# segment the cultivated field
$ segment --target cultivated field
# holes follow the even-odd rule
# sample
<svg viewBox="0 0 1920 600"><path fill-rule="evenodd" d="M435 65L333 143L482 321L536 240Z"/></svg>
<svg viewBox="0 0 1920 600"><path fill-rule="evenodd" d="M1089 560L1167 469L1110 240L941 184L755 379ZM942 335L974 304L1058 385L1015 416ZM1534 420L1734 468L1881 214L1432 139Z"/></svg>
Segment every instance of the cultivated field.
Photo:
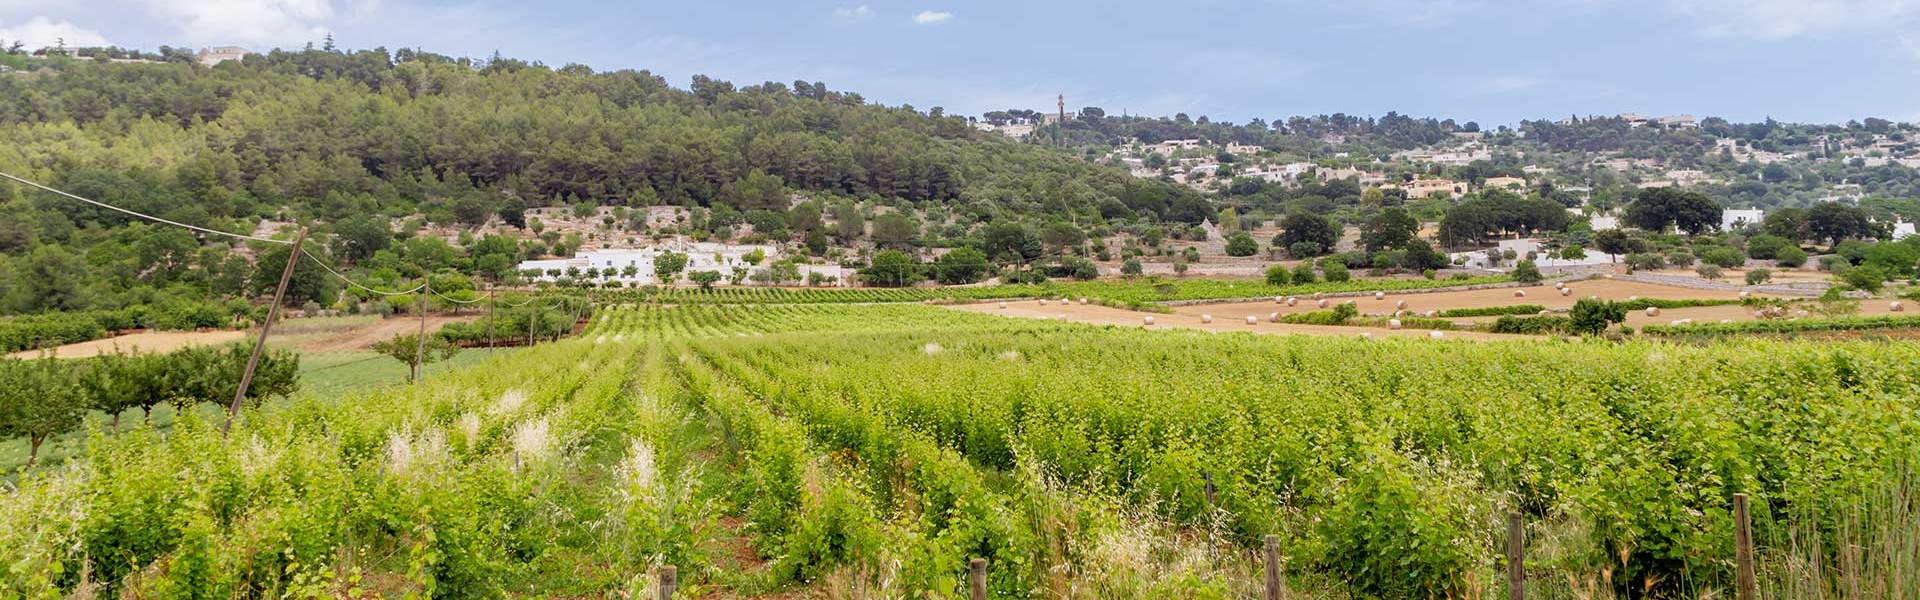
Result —
<svg viewBox="0 0 1920 600"><path fill-rule="evenodd" d="M99 438L65 467L29 473L0 498L0 562L19 575L0 586L9 597L306 595L650 597L656 568L675 565L684 593L699 597L952 598L962 593L968 558L985 558L994 598L1248 598L1260 593L1261 569L1251 557L1262 535L1279 535L1292 591L1300 598L1503 598L1504 514L1518 511L1526 521L1530 598L1728 598L1733 564L1732 494L1753 495L1761 580L1769 598L1814 599L1857 588L1861 598L1907 598L1920 574L1910 467L1920 444L1920 384L1909 375L1920 354L1914 345L1743 341L1705 345L1532 339L1479 344L1214 334L999 318L930 306L760 306L603 309L581 337L519 350L406 387L276 402L248 412L229 440L196 413L183 413L165 434L143 425Z"/></svg>

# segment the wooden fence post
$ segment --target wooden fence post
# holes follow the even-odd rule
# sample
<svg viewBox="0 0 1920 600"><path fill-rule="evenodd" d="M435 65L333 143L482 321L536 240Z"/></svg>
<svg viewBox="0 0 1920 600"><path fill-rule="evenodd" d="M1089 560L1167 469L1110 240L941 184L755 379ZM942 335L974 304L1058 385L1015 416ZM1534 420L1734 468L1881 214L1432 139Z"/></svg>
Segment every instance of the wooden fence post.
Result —
<svg viewBox="0 0 1920 600"><path fill-rule="evenodd" d="M539 301L536 290L528 302L531 306L527 342L527 346L532 347L535 343L535 334L539 316Z"/></svg>
<svg viewBox="0 0 1920 600"><path fill-rule="evenodd" d="M222 430L224 437L228 434L240 410L264 349L264 345L283 299L294 267L300 256L307 229L303 226L298 232L292 245L288 260L284 267L266 317L242 375Z"/></svg>
<svg viewBox="0 0 1920 600"><path fill-rule="evenodd" d="M1736 525L1735 538L1736 543L1737 589L1737 600L1757 600L1757 584L1753 554L1753 547L1749 500L1749 495L1745 493L1738 493L1733 496Z"/></svg>
<svg viewBox="0 0 1920 600"><path fill-rule="evenodd" d="M1525 543L1524 518L1519 512L1509 512L1508 517L1508 580L1510 600L1524 600L1526 579L1524 563L1524 549Z"/></svg>
<svg viewBox="0 0 1920 600"><path fill-rule="evenodd" d="M1285 596L1285 584L1279 554L1279 539L1277 535L1269 534L1264 537L1264 548L1266 600L1283 600Z"/></svg>
<svg viewBox="0 0 1920 600"><path fill-rule="evenodd" d="M668 564L660 568L658 576L658 600L671 600L676 590L677 584L677 568Z"/></svg>
<svg viewBox="0 0 1920 600"><path fill-rule="evenodd" d="M489 287L488 298L489 303L488 322L488 331L487 335L488 347L491 351L495 345L495 326L497 322L497 310L495 289Z"/></svg>
<svg viewBox="0 0 1920 600"><path fill-rule="evenodd" d="M412 374L409 381L410 384L417 384L422 374L423 358L425 349L427 326L427 295L432 293L429 281L423 283L418 303L419 319L419 326L416 341L416 355L412 365Z"/></svg>
<svg viewBox="0 0 1920 600"><path fill-rule="evenodd" d="M972 558L969 563L970 585L970 599L975 600L987 600L987 582L986 573L987 561L982 558Z"/></svg>

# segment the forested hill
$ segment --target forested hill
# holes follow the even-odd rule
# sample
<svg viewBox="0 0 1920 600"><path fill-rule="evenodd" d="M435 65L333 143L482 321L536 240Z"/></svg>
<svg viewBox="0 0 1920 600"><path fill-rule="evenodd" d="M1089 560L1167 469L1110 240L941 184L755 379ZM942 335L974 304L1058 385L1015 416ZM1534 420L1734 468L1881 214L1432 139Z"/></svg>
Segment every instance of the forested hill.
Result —
<svg viewBox="0 0 1920 600"><path fill-rule="evenodd" d="M724 203L736 210L787 208L777 186L876 201L957 201L957 213L1064 213L1078 207L1152 219L1199 221L1205 201L1177 186L1128 178L1125 172L973 130L962 118L868 104L858 94L834 91L819 83L734 85L700 76L685 90L645 71L595 72L579 65L553 69L505 58L481 64L416 51L306 51L256 55L210 68L188 63L128 64L68 60L0 77L0 165L19 174L189 222L212 223L268 215L289 206L296 217L329 220L366 212L400 216L418 210L437 222L476 223L525 208L580 201L616 205ZM112 222L72 206L46 205L71 221ZM0 250L16 251L29 242L16 233L0 241Z"/></svg>

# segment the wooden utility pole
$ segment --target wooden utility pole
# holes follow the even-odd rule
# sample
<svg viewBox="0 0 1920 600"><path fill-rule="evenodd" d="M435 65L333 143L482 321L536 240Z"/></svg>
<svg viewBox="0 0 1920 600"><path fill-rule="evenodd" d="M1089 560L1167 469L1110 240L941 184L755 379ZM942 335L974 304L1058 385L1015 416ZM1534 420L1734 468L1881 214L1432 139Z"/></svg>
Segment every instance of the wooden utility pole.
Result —
<svg viewBox="0 0 1920 600"><path fill-rule="evenodd" d="M1738 493L1733 496L1736 525L1735 538L1736 543L1737 589L1736 600L1757 600L1757 585L1753 554L1753 546L1748 493Z"/></svg>
<svg viewBox="0 0 1920 600"><path fill-rule="evenodd" d="M266 317L241 378L222 430L223 437L227 435L236 419L257 368L266 340L281 304L294 267L301 254L303 242L308 230L303 226L298 232L292 246Z"/></svg>
<svg viewBox="0 0 1920 600"><path fill-rule="evenodd" d="M530 308L530 315L527 338L527 345L530 347L535 345L536 326L539 319L539 300L536 291L529 300Z"/></svg>
<svg viewBox="0 0 1920 600"><path fill-rule="evenodd" d="M494 349L495 325L497 321L497 308L494 289L489 287L488 298L489 303L488 324L488 332L487 337L489 350Z"/></svg>
<svg viewBox="0 0 1920 600"><path fill-rule="evenodd" d="M422 369L427 327L427 296L432 293L429 281L423 283L417 309L419 313L419 329L416 341L416 354L412 367L412 375L410 379L410 384L417 384L420 378Z"/></svg>
<svg viewBox="0 0 1920 600"><path fill-rule="evenodd" d="M677 568L671 565L665 565L660 568L658 575L658 600L671 600L677 588Z"/></svg>
<svg viewBox="0 0 1920 600"><path fill-rule="evenodd" d="M1509 600L1525 600L1525 591L1524 547L1525 543L1524 518L1519 512L1509 512L1508 517L1508 570Z"/></svg>

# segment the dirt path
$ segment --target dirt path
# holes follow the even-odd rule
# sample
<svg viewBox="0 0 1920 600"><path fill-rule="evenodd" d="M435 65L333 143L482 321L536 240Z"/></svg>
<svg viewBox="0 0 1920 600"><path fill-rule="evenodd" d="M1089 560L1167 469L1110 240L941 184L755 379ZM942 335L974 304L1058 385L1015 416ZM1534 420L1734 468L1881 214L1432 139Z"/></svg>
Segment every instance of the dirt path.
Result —
<svg viewBox="0 0 1920 600"><path fill-rule="evenodd" d="M306 352L332 352L368 349L373 343L390 339L397 336L413 334L419 332L420 322L418 318L402 316L385 319L368 326L355 328L336 335L305 344L300 349ZM429 316L427 320L427 331L434 332L451 322L468 322L477 320L477 315L457 316Z"/></svg>
<svg viewBox="0 0 1920 600"><path fill-rule="evenodd" d="M1061 319L1075 322L1145 327L1154 330L1174 327L1221 331L1247 331L1265 333L1355 336L1362 334L1428 337L1429 331L1269 323L1267 318L1274 313L1285 315L1323 310L1311 297L1299 297L1293 306L1270 300L1175 307L1173 314L1154 315L1155 325L1143 326L1144 318L1150 314L1097 306L1033 301L1006 302L1004 310L996 303L953 305L953 309L1015 317ZM1397 311L1400 302L1406 302L1405 310L1419 312L1532 304L1549 309L1569 309L1578 299L1590 296L1622 301L1633 298L1690 299L1735 299L1738 292L1693 289L1647 283L1599 279L1571 282L1564 296L1551 286L1422 293L1387 291L1382 299L1366 296L1327 299L1329 304L1353 300L1363 315L1386 315ZM1629 314L1628 325L1666 324L1673 320L1691 318L1697 322L1753 319L1749 310L1737 305L1666 310L1658 317L1649 317L1638 311ZM1523 339L1535 336L1504 335L1473 332L1446 332L1446 338L1486 340L1495 339ZM1886 301L1863 303L1862 315L1889 314ZM1453 319L1462 322L1494 320L1487 317ZM1248 316L1255 317L1257 324L1247 325ZM1525 297L1514 295L1516 289L1525 292Z"/></svg>
<svg viewBox="0 0 1920 600"><path fill-rule="evenodd" d="M212 331L150 331L65 345L51 349L54 358L84 358L117 352L140 353L164 353L192 346L218 344L246 338L246 332L240 331L216 330ZM38 358L44 355L44 349L12 353L11 358Z"/></svg>

